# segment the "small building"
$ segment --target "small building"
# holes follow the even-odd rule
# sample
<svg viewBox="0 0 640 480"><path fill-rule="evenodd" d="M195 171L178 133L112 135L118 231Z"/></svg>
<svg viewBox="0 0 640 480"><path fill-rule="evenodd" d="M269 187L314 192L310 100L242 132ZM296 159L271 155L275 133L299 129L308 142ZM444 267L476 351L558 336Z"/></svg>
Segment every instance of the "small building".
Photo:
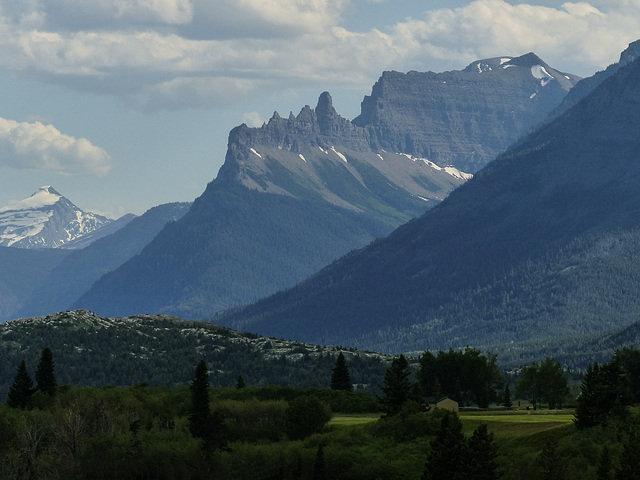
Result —
<svg viewBox="0 0 640 480"><path fill-rule="evenodd" d="M454 412L458 412L459 410L458 402L448 397L442 397L436 398L434 397L424 398L425 411L431 411L436 408L448 410Z"/></svg>

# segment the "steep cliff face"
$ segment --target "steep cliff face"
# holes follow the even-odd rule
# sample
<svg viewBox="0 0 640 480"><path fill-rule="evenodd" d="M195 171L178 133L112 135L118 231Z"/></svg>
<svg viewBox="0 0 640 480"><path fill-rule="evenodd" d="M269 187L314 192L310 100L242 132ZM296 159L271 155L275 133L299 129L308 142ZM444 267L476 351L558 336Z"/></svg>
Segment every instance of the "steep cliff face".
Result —
<svg viewBox="0 0 640 480"><path fill-rule="evenodd" d="M367 131L373 148L404 152L427 158L440 166L452 165L460 170L473 173L493 159L532 127L542 121L551 110L557 106L570 89L581 78L554 70L533 53L518 57L501 57L476 61L463 70L439 73L427 72L385 72L374 86L371 95L364 98L361 108L362 114L352 122Z"/></svg>
<svg viewBox="0 0 640 480"><path fill-rule="evenodd" d="M472 176L451 168L442 168L427 160L409 155L372 150L368 131L339 116L333 107L330 94L326 92L320 96L315 110L306 105L298 115L284 119L276 113L267 124L260 128L250 128L245 125L236 128L230 133L227 157L216 181L235 183L259 192L286 195L296 198L313 198L354 211L383 215L391 213L390 208L412 215L440 201L453 189ZM407 208L406 202L414 204L414 208ZM401 218L393 214L394 222Z"/></svg>

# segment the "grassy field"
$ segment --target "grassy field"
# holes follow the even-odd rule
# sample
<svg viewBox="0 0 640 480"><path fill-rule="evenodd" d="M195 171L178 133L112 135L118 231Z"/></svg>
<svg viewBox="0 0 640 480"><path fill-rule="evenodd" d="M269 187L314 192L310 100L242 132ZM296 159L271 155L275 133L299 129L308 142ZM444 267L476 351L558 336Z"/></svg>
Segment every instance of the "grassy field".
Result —
<svg viewBox="0 0 640 480"><path fill-rule="evenodd" d="M470 435L473 430L483 423L498 437L507 438L528 437L549 430L573 424L574 414L573 410L550 411L544 410L533 411L521 410L513 411L490 411L460 412L459 416L463 423L465 434ZM380 418L380 414L355 414L351 415L341 414L336 414L329 423L330 426L339 427L345 427L361 425L376 421Z"/></svg>
<svg viewBox="0 0 640 480"><path fill-rule="evenodd" d="M517 410L515 411L485 412L461 412L460 417L464 425L465 433L470 434L480 423L485 423L488 427L497 437L512 438L534 435L541 432L573 424L574 414L572 410L553 411L541 410L535 411Z"/></svg>

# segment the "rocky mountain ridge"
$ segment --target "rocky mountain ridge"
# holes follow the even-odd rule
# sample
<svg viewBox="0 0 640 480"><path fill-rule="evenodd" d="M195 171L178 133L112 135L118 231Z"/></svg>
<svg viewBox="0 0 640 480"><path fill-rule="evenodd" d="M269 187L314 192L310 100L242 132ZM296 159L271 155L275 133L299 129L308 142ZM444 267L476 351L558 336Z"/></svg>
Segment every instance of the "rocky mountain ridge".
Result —
<svg viewBox="0 0 640 480"><path fill-rule="evenodd" d="M19 248L63 248L82 237L93 233L109 224L113 221L101 215L83 211L56 191L50 186L43 186L29 198L0 209L0 246L7 246Z"/></svg>
<svg viewBox="0 0 640 480"><path fill-rule="evenodd" d="M404 152L426 158L441 166L451 165L465 172L474 173L502 152L535 125L543 121L581 77L561 72L551 67L532 52L518 57L497 57L473 62L463 70L438 73L413 71L406 73L385 71L373 87L371 95L364 97L360 115L352 123L365 128L372 148Z"/></svg>
<svg viewBox="0 0 640 480"><path fill-rule="evenodd" d="M640 236L640 197L637 186L640 181L640 80L640 60L635 60L617 71L555 120L545 123L482 170L433 209L366 248L352 252L299 285L244 308L215 317L212 321L234 328L317 343L338 343L384 351L394 351L473 346L560 337L573 333L587 334L628 325L636 320L640 307L636 294Z"/></svg>

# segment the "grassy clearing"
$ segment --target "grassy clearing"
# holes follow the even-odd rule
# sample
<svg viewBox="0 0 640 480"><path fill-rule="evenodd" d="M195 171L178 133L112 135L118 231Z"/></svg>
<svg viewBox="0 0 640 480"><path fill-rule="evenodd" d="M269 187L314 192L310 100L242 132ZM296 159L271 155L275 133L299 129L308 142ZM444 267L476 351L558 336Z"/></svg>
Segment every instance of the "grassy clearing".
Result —
<svg viewBox="0 0 640 480"><path fill-rule="evenodd" d="M361 425L369 423L376 421L380 418L380 414L338 414L333 416L328 425L335 427L345 427Z"/></svg>
<svg viewBox="0 0 640 480"><path fill-rule="evenodd" d="M497 437L508 438L528 437L549 430L570 425L573 423L574 415L573 411L527 411L520 410L516 411L492 412L463 412L459 414L465 428L466 433L473 431L480 423L485 423L488 427Z"/></svg>

